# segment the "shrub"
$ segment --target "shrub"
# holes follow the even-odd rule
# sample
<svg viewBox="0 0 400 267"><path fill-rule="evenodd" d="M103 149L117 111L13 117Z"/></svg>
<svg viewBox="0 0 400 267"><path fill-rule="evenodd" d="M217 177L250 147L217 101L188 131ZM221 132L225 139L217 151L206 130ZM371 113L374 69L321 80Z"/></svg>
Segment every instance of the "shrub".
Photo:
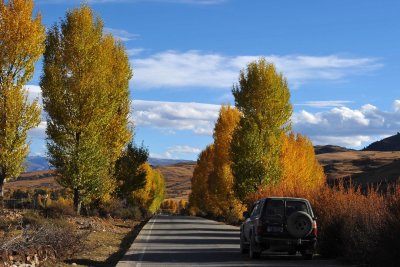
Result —
<svg viewBox="0 0 400 267"><path fill-rule="evenodd" d="M59 218L65 215L72 216L76 215L76 213L73 206L73 202L72 199L68 199L61 197L57 200L50 201L44 209L44 214L45 212L46 217L55 218Z"/></svg>
<svg viewBox="0 0 400 267"><path fill-rule="evenodd" d="M102 204L99 210L99 215L103 217L107 217L110 216L114 218L140 220L144 218L145 216L144 212L137 206L125 206L124 203L117 199L112 199L107 202Z"/></svg>
<svg viewBox="0 0 400 267"><path fill-rule="evenodd" d="M22 229L22 234L18 236L10 238L5 237L1 240L0 255L1 262L7 262L10 260L8 255L12 255L14 259L19 259L23 262L25 262L28 256L32 259L35 255L38 256L40 261L61 261L71 257L76 253L82 251L84 241L85 241L89 232L76 232L70 224L64 221L56 220L49 221L45 221Z"/></svg>

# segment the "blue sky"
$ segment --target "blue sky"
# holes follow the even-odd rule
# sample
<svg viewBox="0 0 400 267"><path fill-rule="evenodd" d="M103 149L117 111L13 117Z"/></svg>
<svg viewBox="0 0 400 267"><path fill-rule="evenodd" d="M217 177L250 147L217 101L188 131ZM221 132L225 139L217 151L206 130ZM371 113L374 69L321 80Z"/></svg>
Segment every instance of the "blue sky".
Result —
<svg viewBox="0 0 400 267"><path fill-rule="evenodd" d="M399 93L400 75L400 16L400 1L339 0L331 1L260 0L256 1L222 0L93 0L87 2L104 21L106 31L123 40L128 51L134 74L130 87L133 104L132 118L136 126L135 142L147 145L153 157L195 159L200 151L212 141L211 135L220 104L234 104L230 91L233 83L237 82L239 71L249 62L261 56L274 63L289 81L294 109L292 120L294 130L309 136L315 144L335 144L360 149L371 142L396 133L400 127L400 97ZM80 5L80 1L62 0L36 0L35 12L41 12L44 24L49 27L65 16L65 12ZM45 154L45 121L39 127L31 132L31 154ZM39 79L42 66L39 62L33 79L27 87L33 96L40 96Z"/></svg>

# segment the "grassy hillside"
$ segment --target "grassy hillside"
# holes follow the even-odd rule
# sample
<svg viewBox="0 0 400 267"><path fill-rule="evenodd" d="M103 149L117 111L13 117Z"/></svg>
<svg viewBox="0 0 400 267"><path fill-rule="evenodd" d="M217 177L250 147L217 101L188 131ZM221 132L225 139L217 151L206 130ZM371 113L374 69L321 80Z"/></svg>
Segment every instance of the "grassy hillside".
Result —
<svg viewBox="0 0 400 267"><path fill-rule="evenodd" d="M166 188L167 194L166 199L186 199L187 201L189 195L191 191L191 179L196 163L181 163L177 164L168 166L161 166L157 167L162 173L166 181Z"/></svg>
<svg viewBox="0 0 400 267"><path fill-rule="evenodd" d="M400 176L400 151L387 152L373 151L353 151L326 153L326 149L324 149L325 153L319 154L316 156L324 168L327 177L330 181L340 178L352 178L354 182L362 184L387 182L391 183L397 181ZM195 163L191 162L189 163L180 163L172 165L160 166L154 167L161 171L164 176L166 181L167 199L187 199L191 189L191 179L195 165ZM19 179L5 184L5 189L24 189L49 188L56 189L60 187L55 180L54 172L50 171L38 171L38 172L23 173ZM335 150L333 151L341 151L342 149Z"/></svg>
<svg viewBox="0 0 400 267"><path fill-rule="evenodd" d="M316 156L323 166L328 179L329 180L340 178L352 178L353 181L363 184L368 183L391 182L397 181L400 176L400 151L387 152L369 151L352 151L348 152L343 152L320 154Z"/></svg>

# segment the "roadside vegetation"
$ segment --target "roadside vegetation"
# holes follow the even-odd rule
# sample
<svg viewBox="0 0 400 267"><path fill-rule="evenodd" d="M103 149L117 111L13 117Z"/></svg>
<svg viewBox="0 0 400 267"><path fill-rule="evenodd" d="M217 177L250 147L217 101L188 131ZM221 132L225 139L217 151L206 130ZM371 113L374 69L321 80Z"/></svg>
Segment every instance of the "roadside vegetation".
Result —
<svg viewBox="0 0 400 267"><path fill-rule="evenodd" d="M272 64L262 58L251 63L240 73L238 85L234 85L232 92L235 99L235 107L222 106L214 130L214 142L200 153L192 179L192 192L189 197L189 213L193 215L207 216L235 224L243 221L242 212L250 207L258 199L271 196L302 197L310 200L318 220L319 253L327 257L338 257L353 263L382 266L396 266L400 265L399 246L395 240L400 239L400 189L394 185L384 188L370 186L368 190L354 185L348 180L339 180L334 184L328 185L323 169L316 158L313 145L307 137L300 134L294 134L291 129L290 117L292 112L289 89L285 78L277 72Z"/></svg>
<svg viewBox="0 0 400 267"><path fill-rule="evenodd" d="M33 0L11 0L0 2L0 266L16 264L47 264L51 266L62 261L72 262L76 260L91 265L114 265L129 246L141 225L160 208L165 196L165 182L161 172L152 168L148 163L149 152L145 146L136 146L133 141L134 129L129 117L132 106L129 89L129 82L132 77L132 72L124 45L110 34L104 32L102 20L86 5L68 11L64 19L50 27L46 34L40 14L33 18ZM3 192L3 183L17 177L24 169L24 163L28 152L27 132L40 124L41 104L47 121L46 127L48 156L58 182L63 188L59 190L20 190ZM35 63L43 54L43 69L40 84L42 91L43 103L29 101L25 84L32 78Z"/></svg>

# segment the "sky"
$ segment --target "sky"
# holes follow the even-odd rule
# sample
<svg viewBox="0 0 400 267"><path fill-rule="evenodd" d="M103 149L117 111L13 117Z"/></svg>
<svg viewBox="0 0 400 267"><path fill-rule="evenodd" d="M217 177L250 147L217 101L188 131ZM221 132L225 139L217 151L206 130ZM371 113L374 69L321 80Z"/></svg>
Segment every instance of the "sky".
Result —
<svg viewBox="0 0 400 267"><path fill-rule="evenodd" d="M235 104L231 92L233 84L237 83L240 70L245 68L248 63L262 57L273 63L287 79L291 90L291 100L294 110L291 120L294 131L308 136L315 145L331 144L360 149L372 142L397 133L400 127L400 15L400 1L342 0L255 0L251 1L239 0L90 0L85 2L104 20L105 32L111 33L125 43L134 75L130 83L131 96L133 100L132 117L135 127L134 143L147 145L151 157L195 160L202 149L212 142L212 130L221 104ZM39 12L46 27L50 27L64 18L67 11L80 6L81 2L72 0L36 0L35 5L35 14ZM42 155L46 153L45 114L42 123L30 132L31 155ZM34 77L26 86L31 98L40 97L39 83L42 65L38 61Z"/></svg>

